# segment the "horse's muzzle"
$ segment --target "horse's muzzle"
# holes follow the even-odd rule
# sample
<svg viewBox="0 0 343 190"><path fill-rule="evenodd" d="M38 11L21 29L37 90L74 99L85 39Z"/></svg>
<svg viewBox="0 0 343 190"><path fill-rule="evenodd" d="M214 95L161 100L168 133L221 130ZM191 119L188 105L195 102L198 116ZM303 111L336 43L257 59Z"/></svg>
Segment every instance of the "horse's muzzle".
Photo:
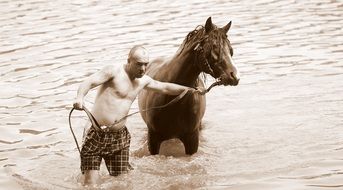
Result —
<svg viewBox="0 0 343 190"><path fill-rule="evenodd" d="M239 78L237 78L235 74L232 71L229 76L226 74L221 75L219 80L220 80L223 85L226 86L228 85L233 86L237 86L239 82Z"/></svg>

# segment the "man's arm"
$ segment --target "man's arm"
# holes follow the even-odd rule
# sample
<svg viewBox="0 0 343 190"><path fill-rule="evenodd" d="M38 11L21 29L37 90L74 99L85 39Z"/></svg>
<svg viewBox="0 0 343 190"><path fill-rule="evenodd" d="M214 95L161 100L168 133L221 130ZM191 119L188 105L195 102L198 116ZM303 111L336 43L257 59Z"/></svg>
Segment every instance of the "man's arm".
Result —
<svg viewBox="0 0 343 190"><path fill-rule="evenodd" d="M148 76L144 76L147 78L147 84L144 88L144 89L151 90L161 93L172 95L178 95L182 93L183 91L187 90L192 92L193 93L195 92L203 95L204 93L205 95L205 90L203 89L196 89L189 87L180 85L173 83L163 82L157 81L153 79Z"/></svg>
<svg viewBox="0 0 343 190"><path fill-rule="evenodd" d="M114 77L112 73L112 66L106 66L101 70L97 72L92 75L87 79L83 82L81 84L78 89L76 99L73 105L75 109L83 109L83 104L84 98L89 91L89 90L98 86L106 82L112 78Z"/></svg>

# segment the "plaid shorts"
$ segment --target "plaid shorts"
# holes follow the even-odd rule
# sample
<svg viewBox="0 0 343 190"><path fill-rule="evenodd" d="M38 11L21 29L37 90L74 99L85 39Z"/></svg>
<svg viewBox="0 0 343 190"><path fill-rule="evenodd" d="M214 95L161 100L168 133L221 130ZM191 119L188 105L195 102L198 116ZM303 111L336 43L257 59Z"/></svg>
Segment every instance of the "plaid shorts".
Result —
<svg viewBox="0 0 343 190"><path fill-rule="evenodd" d="M126 127L124 126L123 128L117 131L113 132L96 132L92 126L86 136L81 150L81 171L83 172L86 170L99 170L102 158L104 158L106 166L108 170L110 175L115 176L125 173L132 169L131 165L129 163L129 149L131 136Z"/></svg>

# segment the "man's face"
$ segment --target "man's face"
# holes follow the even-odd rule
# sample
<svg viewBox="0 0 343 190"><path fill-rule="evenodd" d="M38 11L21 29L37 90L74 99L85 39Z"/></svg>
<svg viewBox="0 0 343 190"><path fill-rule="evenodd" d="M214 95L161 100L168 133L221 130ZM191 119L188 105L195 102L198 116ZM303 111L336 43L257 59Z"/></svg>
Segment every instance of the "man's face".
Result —
<svg viewBox="0 0 343 190"><path fill-rule="evenodd" d="M134 73L135 78L139 78L143 77L144 73L145 75L146 69L148 62L132 59L131 62L131 67L133 75Z"/></svg>
<svg viewBox="0 0 343 190"><path fill-rule="evenodd" d="M129 60L130 68L131 68L131 72L134 76L136 78L141 78L145 74L147 65L149 62L149 57L148 53L145 49L141 48L142 49L137 49Z"/></svg>

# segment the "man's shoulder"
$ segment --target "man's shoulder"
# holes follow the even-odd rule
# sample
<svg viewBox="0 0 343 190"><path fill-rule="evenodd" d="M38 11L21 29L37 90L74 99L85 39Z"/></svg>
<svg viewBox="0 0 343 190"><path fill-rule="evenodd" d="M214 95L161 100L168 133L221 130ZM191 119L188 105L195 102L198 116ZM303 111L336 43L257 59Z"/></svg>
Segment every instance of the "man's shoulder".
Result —
<svg viewBox="0 0 343 190"><path fill-rule="evenodd" d="M142 75L144 76L138 79L140 81L140 85L141 84L144 86L148 85L148 84L152 82L150 81L154 81L151 77L147 75Z"/></svg>
<svg viewBox="0 0 343 190"><path fill-rule="evenodd" d="M142 75L144 76L140 79L147 82L150 82L154 80L154 78L153 80L150 76L146 75Z"/></svg>
<svg viewBox="0 0 343 190"><path fill-rule="evenodd" d="M113 76L119 73L120 73L120 72L123 67L122 65L107 65L103 67L101 71L109 75Z"/></svg>
<svg viewBox="0 0 343 190"><path fill-rule="evenodd" d="M108 64L110 65L105 65L103 68L103 70L112 71L117 71L123 68L123 65L119 64Z"/></svg>

